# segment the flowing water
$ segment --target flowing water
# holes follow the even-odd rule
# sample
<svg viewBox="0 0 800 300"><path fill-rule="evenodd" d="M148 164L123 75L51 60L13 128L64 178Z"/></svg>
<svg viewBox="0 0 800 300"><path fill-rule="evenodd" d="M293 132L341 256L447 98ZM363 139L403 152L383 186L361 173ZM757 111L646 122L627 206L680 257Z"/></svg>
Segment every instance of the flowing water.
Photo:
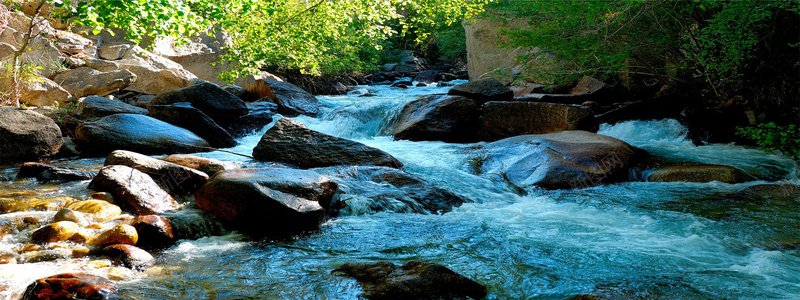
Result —
<svg viewBox="0 0 800 300"><path fill-rule="evenodd" d="M549 191L530 188L524 196L501 182L469 173L469 145L433 142L394 141L384 132L403 105L419 95L445 92L448 88L430 87L401 90L384 87L368 87L378 97L332 96L319 97L325 106L320 118L296 117L311 129L354 140L385 150L406 164L404 170L472 201L444 214L405 213L402 200L380 212L368 207L368 199L348 192L348 206L341 216L323 224L320 231L288 241L254 240L234 232L182 241L156 254L157 266L130 275L119 283L121 297L133 299L355 299L362 291L355 280L330 274L333 269L344 263L389 261L399 264L412 260L440 263L487 286L490 299L562 299L582 293L617 299L793 299L800 297L800 199L781 201L733 201L725 195L768 180L798 184L798 165L791 159L733 145L694 146L685 136L684 128L675 120L637 121L602 126L599 133L612 136L648 150L661 164L693 162L723 164L739 168L760 179L746 184L629 182L583 189ZM0 284L18 290L36 278L66 270L92 271L85 259L66 261L0 266ZM41 186L33 182L0 182L4 189L37 189L42 193L85 193L86 182L59 186ZM230 150L248 155L266 129L240 140L240 145ZM366 190L370 186L351 180L341 180L343 191ZM221 152L198 155L247 163L247 159ZM101 160L81 160L71 164L88 169L97 168ZM9 237L0 245L14 245L16 237Z"/></svg>

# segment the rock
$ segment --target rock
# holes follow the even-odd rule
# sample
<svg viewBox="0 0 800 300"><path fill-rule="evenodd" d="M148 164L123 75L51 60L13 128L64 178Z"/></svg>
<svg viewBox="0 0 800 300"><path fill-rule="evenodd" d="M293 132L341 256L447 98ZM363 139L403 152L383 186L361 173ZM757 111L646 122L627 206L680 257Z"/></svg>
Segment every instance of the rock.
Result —
<svg viewBox="0 0 800 300"><path fill-rule="evenodd" d="M250 102L255 101L264 97L259 97L257 94L253 93L242 87L235 85L228 85L223 87L223 91L224 90L236 96L246 102ZM266 86L266 83L263 84Z"/></svg>
<svg viewBox="0 0 800 300"><path fill-rule="evenodd" d="M628 179L630 169L647 157L647 152L617 139L584 131L562 131L564 132L536 135L525 135L508 138L481 146L478 151L480 154L474 161L477 173L501 175L505 180L514 186L522 188L532 186L536 186L549 189L576 188L584 188L604 183L624 181Z"/></svg>
<svg viewBox="0 0 800 300"><path fill-rule="evenodd" d="M63 143L56 157L65 158L74 158L81 155L77 145L71 137L66 137L62 136Z"/></svg>
<svg viewBox="0 0 800 300"><path fill-rule="evenodd" d="M132 46L128 44L113 44L109 45L105 45L98 48L97 54L99 58L112 61L121 59L125 54Z"/></svg>
<svg viewBox="0 0 800 300"><path fill-rule="evenodd" d="M158 215L144 215L135 217L133 224L134 227L137 231L139 238L136 246L146 249L153 249L168 246L173 244L175 240L171 223L168 219Z"/></svg>
<svg viewBox="0 0 800 300"><path fill-rule="evenodd" d="M602 92L607 86L607 84L601 81L594 78L588 77L583 77L569 93L572 94L594 94Z"/></svg>
<svg viewBox="0 0 800 300"><path fill-rule="evenodd" d="M486 78L457 85L451 88L448 94L451 95L457 95L467 97L479 102L480 104L490 101L509 101L513 99L513 91L495 78Z"/></svg>
<svg viewBox="0 0 800 300"><path fill-rule="evenodd" d="M264 77L256 75L247 75L249 76L242 77L235 80L234 84L241 87L253 95L256 100L266 98L273 99L277 99L276 95L273 92L268 83L264 81ZM248 101L248 99L242 98L243 100Z"/></svg>
<svg viewBox="0 0 800 300"><path fill-rule="evenodd" d="M84 118L89 119L100 118L111 115L122 113L147 115L149 110L128 104L124 102L103 97L93 96L89 96L82 100L79 109L79 114Z"/></svg>
<svg viewBox="0 0 800 300"><path fill-rule="evenodd" d="M249 110L243 101L234 95L224 90L215 84L207 82L205 82L179 89L167 91L156 96L151 103L151 105L167 105L182 102L189 102L194 107L200 110L207 115L217 123L223 126L238 117L248 114Z"/></svg>
<svg viewBox="0 0 800 300"><path fill-rule="evenodd" d="M187 129L208 141L211 146L217 148L227 148L236 146L236 142L229 132L222 128L217 123L204 113L187 102L179 102L168 105L151 105L148 107L149 115L154 118Z"/></svg>
<svg viewBox="0 0 800 300"><path fill-rule="evenodd" d="M303 231L316 229L323 220L325 213L324 208L329 207L335 200L338 185L326 177L312 171L271 168L267 169L239 169L220 172L215 176L195 194L195 201L200 208L210 212L240 230L257 235L280 236L292 235Z"/></svg>
<svg viewBox="0 0 800 300"><path fill-rule="evenodd" d="M476 101L462 96L436 95L428 95L406 104L396 122L392 135L397 139L417 141L471 142L477 141L477 121L480 107Z"/></svg>
<svg viewBox="0 0 800 300"><path fill-rule="evenodd" d="M750 201L763 200L786 201L790 201L800 199L800 185L792 184L760 184L745 188L735 193L730 194L729 197L736 199L742 199Z"/></svg>
<svg viewBox="0 0 800 300"><path fill-rule="evenodd" d="M169 220L171 225L175 240L186 239L194 240L204 237L224 235L230 233L221 222L221 220L210 213L198 208L187 208L183 210L167 212L160 215Z"/></svg>
<svg viewBox="0 0 800 300"><path fill-rule="evenodd" d="M98 222L106 222L120 215L121 213L121 207L103 200L91 199L82 201L75 202L67 206L67 208L74 211L91 215L94 220Z"/></svg>
<svg viewBox="0 0 800 300"><path fill-rule="evenodd" d="M319 102L316 97L304 90L290 83L269 79L262 79L268 84L275 96L274 100L278 106L278 113L287 116L305 115L315 117L319 112Z"/></svg>
<svg viewBox="0 0 800 300"><path fill-rule="evenodd" d="M56 212L53 219L54 222L66 221L73 222L82 227L88 226L89 222L86 217L85 214L68 208L64 208Z"/></svg>
<svg viewBox="0 0 800 300"><path fill-rule="evenodd" d="M594 132L598 130L599 123L594 117L590 110L577 106L551 103L531 102L498 102L492 101L483 105L480 120L479 138L484 141L496 141L501 139L524 134L542 134L558 132L566 130L581 130Z"/></svg>
<svg viewBox="0 0 800 300"><path fill-rule="evenodd" d="M155 214L170 210L176 209L180 206L168 193L161 189L155 181L149 176L142 172L126 166L115 165L103 167L95 178L89 184L88 188L93 190L109 192L113 195L117 203L124 208L138 215Z"/></svg>
<svg viewBox="0 0 800 300"><path fill-rule="evenodd" d="M62 241L66 241L68 239L80 229L80 226L74 222L68 221L61 221L49 224L38 229L31 234L31 239L36 242L47 243Z"/></svg>
<svg viewBox="0 0 800 300"><path fill-rule="evenodd" d="M700 165L672 166L663 167L650 171L646 178L647 181L662 182L698 182L702 183L706 182L717 181L727 183L742 183L754 179L749 175L743 171L733 167L720 165L714 165L698 164Z"/></svg>
<svg viewBox="0 0 800 300"><path fill-rule="evenodd" d="M428 84L433 83L439 81L437 80L439 73L439 72L435 70L429 70L421 72L416 76L414 77L413 81Z"/></svg>
<svg viewBox="0 0 800 300"><path fill-rule="evenodd" d="M48 198L44 199L34 198L27 198L23 200L19 200L8 198L0 198L0 213L22 212L29 211L56 211L74 202L75 200L69 197L57 197L53 198Z"/></svg>
<svg viewBox="0 0 800 300"><path fill-rule="evenodd" d="M250 111L247 115L241 116L229 124L225 129L234 136L239 137L258 131L273 121L273 116L277 110L277 105L270 102L251 102L253 103L246 103Z"/></svg>
<svg viewBox="0 0 800 300"><path fill-rule="evenodd" d="M411 261L401 266L387 262L367 263L347 263L332 271L343 274L356 279L365 291L361 296L370 300L391 299L481 299L486 296L486 287L441 265L416 261Z"/></svg>
<svg viewBox="0 0 800 300"><path fill-rule="evenodd" d="M104 231L97 235L89 244L92 246L102 247L116 244L135 245L138 240L138 234L136 230L133 226L125 224L121 224Z"/></svg>
<svg viewBox="0 0 800 300"><path fill-rule="evenodd" d="M128 166L149 175L159 186L170 192L177 194L192 194L204 184L209 178L207 174L197 170L154 158L134 152L122 150L115 150L106 159L104 165L106 166L117 165Z"/></svg>
<svg viewBox="0 0 800 300"><path fill-rule="evenodd" d="M163 160L172 163L198 170L212 176L218 172L238 168L232 163L198 156L181 154L175 154L163 158Z"/></svg>
<svg viewBox="0 0 800 300"><path fill-rule="evenodd" d="M53 166L41 163L32 162L28 162L23 164L17 174L17 178L26 178L35 177L39 180L45 181L50 180L73 181L90 180L96 175L91 172Z"/></svg>
<svg viewBox="0 0 800 300"><path fill-rule="evenodd" d="M402 163L387 153L360 143L332 136L311 130L300 123L291 119L283 118L264 134L259 142L253 150L253 155L256 160L282 162L305 168L322 167L340 165L366 165L387 166L401 169Z"/></svg>
<svg viewBox="0 0 800 300"><path fill-rule="evenodd" d="M138 46L133 46L125 52L122 58L114 61L118 68L130 71L137 76L137 80L125 89L146 94L159 94L164 92L189 86L192 84L191 80L197 78L195 75L187 71L180 65L170 60L145 50ZM103 71L108 70L97 69Z"/></svg>
<svg viewBox="0 0 800 300"><path fill-rule="evenodd" d="M128 87L137 80L137 76L133 73L127 70L118 70L103 72L87 67L82 67L69 70L58 74L52 79L73 95L73 97L79 98L92 95L101 96L105 96Z"/></svg>
<svg viewBox="0 0 800 300"><path fill-rule="evenodd" d="M81 147L82 152L105 155L114 150L123 149L147 154L182 153L190 153L208 150L209 145L207 141L187 130L147 116L132 114L116 114L104 117L97 121L84 123L76 128L76 140Z"/></svg>
<svg viewBox="0 0 800 300"><path fill-rule="evenodd" d="M24 300L66 299L81 299L106 300L119 299L116 295L117 290L113 282L105 278L99 276L88 274L68 273L51 276L36 280L27 287L22 298Z"/></svg>
<svg viewBox="0 0 800 300"><path fill-rule="evenodd" d="M377 212L389 210L397 212L436 213L449 212L453 208L470 201L462 197L428 183L422 179L401 170L387 167L355 166L351 167L333 167L313 170L333 178L343 186L347 186L347 195L358 195L360 199L365 199L366 203L353 204L354 201L361 201L352 197L343 207L353 207L357 210L364 206L369 212ZM355 211L351 210L351 214L365 213L362 211ZM403 202L404 206L396 205Z"/></svg>
<svg viewBox="0 0 800 300"><path fill-rule="evenodd" d="M63 142L61 138L61 131L57 124L50 118L35 112L28 110L23 110L12 107L0 107L0 165L16 162L37 160L57 154Z"/></svg>
<svg viewBox="0 0 800 300"><path fill-rule="evenodd" d="M225 84L218 76L222 73L231 70L234 65L229 64L222 60L221 56L227 53L228 49L232 43L230 34L218 26L214 28L210 28L205 32L200 32L193 36L187 37L188 43L178 43L173 39L168 37L159 39L155 41L153 52L169 59L179 64L185 69L203 80L219 84Z"/></svg>
<svg viewBox="0 0 800 300"><path fill-rule="evenodd" d="M45 77L36 77L35 79L19 86L20 99L29 106L52 106L57 104L62 106L66 106L74 98L69 92L51 80ZM5 89L14 86L13 81L9 78L0 76L0 91L5 92L13 92ZM0 67L0 72L6 70Z"/></svg>
<svg viewBox="0 0 800 300"><path fill-rule="evenodd" d="M105 247L100 251L100 255L107 257L116 263L132 269L141 269L145 267L153 265L155 258L148 252L138 247L126 244L114 244Z"/></svg>

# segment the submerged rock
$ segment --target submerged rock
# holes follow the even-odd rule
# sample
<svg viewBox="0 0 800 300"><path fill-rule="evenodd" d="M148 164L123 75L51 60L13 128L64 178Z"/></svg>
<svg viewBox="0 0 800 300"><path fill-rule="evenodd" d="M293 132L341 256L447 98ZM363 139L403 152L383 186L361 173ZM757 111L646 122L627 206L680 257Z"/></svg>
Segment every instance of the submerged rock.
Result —
<svg viewBox="0 0 800 300"><path fill-rule="evenodd" d="M275 97L273 100L278 106L278 113L287 116L305 115L315 117L319 112L319 101L315 96L293 84L286 82L269 79L261 79L268 84Z"/></svg>
<svg viewBox="0 0 800 300"><path fill-rule="evenodd" d="M484 145L477 148L480 155L473 160L477 173L501 175L504 180L517 187L536 186L551 189L574 188L583 188L605 183L628 180L630 169L647 157L647 152L617 139L584 131L564 131L558 133L516 136Z"/></svg>
<svg viewBox="0 0 800 300"><path fill-rule="evenodd" d="M287 118L283 118L264 134L259 142L253 150L253 157L258 160L265 161L283 162L303 168L325 167L339 165L366 165L387 166L401 169L402 163L389 154L381 150L356 142L332 136L309 129L299 122Z"/></svg>
<svg viewBox="0 0 800 300"><path fill-rule="evenodd" d="M119 299L116 295L117 290L113 282L103 277L89 274L71 273L67 273L47 277L36 280L27 287L22 297L23 300L65 299L81 299L104 300Z"/></svg>
<svg viewBox="0 0 800 300"><path fill-rule="evenodd" d="M115 114L93 122L87 122L80 125L76 130L77 141L81 148L82 152L96 154L105 155L115 150L122 149L148 154L170 154L209 151L206 147L210 146L207 141L187 130L147 116L134 114Z"/></svg>
<svg viewBox="0 0 800 300"><path fill-rule="evenodd" d="M482 104L489 101L511 101L513 98L513 91L498 80L494 78L485 78L457 85L450 89L448 94L462 96L475 100Z"/></svg>
<svg viewBox="0 0 800 300"><path fill-rule="evenodd" d="M335 203L338 185L326 177L312 171L274 168L264 169L241 169L219 172L195 194L195 201L200 208L210 212L238 229L253 234L275 236L290 235L314 229L324 220L325 208L329 208Z"/></svg>
<svg viewBox="0 0 800 300"><path fill-rule="evenodd" d="M104 164L107 166L112 165L121 165L134 168L148 175L162 188L172 193L186 195L191 194L198 190L209 178L207 174L197 170L154 158L134 152L122 150L115 150L106 159Z"/></svg>
<svg viewBox="0 0 800 300"><path fill-rule="evenodd" d="M126 244L114 244L105 247L100 252L101 255L109 258L116 263L132 269L140 269L151 265L155 262L155 258L148 252L138 247Z"/></svg>
<svg viewBox="0 0 800 300"><path fill-rule="evenodd" d="M482 113L480 119L480 140L487 141L495 141L509 137L527 134L542 134L558 132L566 130L581 130L593 132L597 132L599 123L588 109L579 106L563 104L535 102L497 102L493 101L485 103L482 107Z"/></svg>
<svg viewBox="0 0 800 300"><path fill-rule="evenodd" d="M357 195L367 201L359 206L365 205L369 211L376 212L389 210L399 212L434 213L447 212L469 201L462 197L446 190L435 186L409 173L389 167L362 166L334 167L313 170L335 178L343 185L348 185L347 195L352 196ZM357 204L348 202L341 206L351 207ZM397 201L405 205L396 205Z"/></svg>
<svg viewBox="0 0 800 300"><path fill-rule="evenodd" d="M96 174L91 172L59 167L41 163L32 162L28 162L23 164L17 174L17 178L24 178L35 177L39 180L45 181L50 180L75 181L88 180L92 179Z"/></svg>
<svg viewBox="0 0 800 300"><path fill-rule="evenodd" d="M671 166L663 167L650 171L646 178L647 181L662 182L697 182L702 183L716 181L727 183L741 183L752 180L754 178L741 170L733 167L721 165L717 165L697 164L699 165L675 166Z"/></svg>
<svg viewBox="0 0 800 300"><path fill-rule="evenodd" d="M762 200L784 201L788 201L800 199L800 185L792 184L760 184L745 188L737 192L730 194L729 197L736 199L742 199L751 201Z"/></svg>
<svg viewBox="0 0 800 300"><path fill-rule="evenodd" d="M155 181L149 176L142 172L127 166L115 165L103 167L98 174L90 183L88 188L94 190L108 192L112 194L116 202L124 208L138 215L155 214L170 210L176 209L180 206L168 193L161 189Z"/></svg>
<svg viewBox="0 0 800 300"><path fill-rule="evenodd" d="M477 141L478 116L480 107L476 101L462 96L436 95L428 95L406 104L400 115L392 133L395 139L400 139L416 141L472 142Z"/></svg>
<svg viewBox="0 0 800 300"><path fill-rule="evenodd" d="M373 300L392 299L462 299L466 298L481 299L486 296L486 287L441 265L416 261L412 261L400 266L388 262L366 263L347 263L334 270L334 273L340 273L358 280L365 292L362 297Z"/></svg>
<svg viewBox="0 0 800 300"><path fill-rule="evenodd" d="M24 110L12 107L4 107L0 106L0 165L5 164L23 161L33 161L52 156L58 153L63 143L61 136L61 131L57 124L50 118L30 110Z"/></svg>

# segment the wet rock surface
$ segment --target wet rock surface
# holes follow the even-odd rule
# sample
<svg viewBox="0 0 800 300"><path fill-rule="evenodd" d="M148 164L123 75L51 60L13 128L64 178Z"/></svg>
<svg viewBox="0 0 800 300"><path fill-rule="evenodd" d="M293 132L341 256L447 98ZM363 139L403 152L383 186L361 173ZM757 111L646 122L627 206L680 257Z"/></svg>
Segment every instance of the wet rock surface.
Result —
<svg viewBox="0 0 800 300"><path fill-rule="evenodd" d="M149 176L142 172L127 166L115 165L103 167L98 174L90 183L87 188L98 191L103 191L111 193L118 204L127 210L139 215L155 214L170 210L176 209L180 206L166 191L162 190L156 182Z"/></svg>
<svg viewBox="0 0 800 300"><path fill-rule="evenodd" d="M61 130L52 119L38 113L28 110L24 110L12 107L0 107L0 164L5 164L23 161L33 161L52 156L57 154L63 142L61 138Z"/></svg>
<svg viewBox="0 0 800 300"><path fill-rule="evenodd" d="M647 181L664 182L698 182L702 183L716 181L727 183L741 183L755 179L743 171L734 167L719 165L712 165L700 164L698 165L674 166L661 167L648 172L646 179Z"/></svg>
<svg viewBox="0 0 800 300"><path fill-rule="evenodd" d="M588 109L573 105L536 102L497 102L493 101L485 103L482 107L482 113L480 119L480 130L478 134L482 141L495 141L510 137L527 134L542 134L558 132L566 130L580 130L593 132L597 131L599 123Z"/></svg>
<svg viewBox="0 0 800 300"><path fill-rule="evenodd" d="M117 289L112 281L106 278L89 274L69 273L67 274L61 274L39 279L28 286L22 298L26 300L63 299L82 299L105 300L119 299L116 295Z"/></svg>
<svg viewBox="0 0 800 300"><path fill-rule="evenodd" d="M187 153L207 151L206 147L210 147L208 142L190 131L150 117L136 114L115 114L93 122L86 122L76 128L76 140L82 152L98 155L106 155L112 151L120 149L133 151L148 154L164 154Z"/></svg>
<svg viewBox="0 0 800 300"><path fill-rule="evenodd" d="M121 150L115 150L106 159L104 165L108 166L115 165L127 166L138 170L148 175L163 189L174 194L192 194L204 184L210 178L207 174L197 170L154 158L141 154L129 151Z"/></svg>
<svg viewBox="0 0 800 300"><path fill-rule="evenodd" d="M476 101L462 96L436 95L428 95L420 98L407 104L403 109L393 130L392 135L397 139L417 141L471 142L478 141L476 136L478 125L477 121L480 107Z"/></svg>
<svg viewBox="0 0 800 300"><path fill-rule="evenodd" d="M463 96L477 101L481 104L490 101L509 101L513 99L513 91L505 85L496 79L492 78L485 78L472 81L454 86L448 93L450 95L454 95Z"/></svg>

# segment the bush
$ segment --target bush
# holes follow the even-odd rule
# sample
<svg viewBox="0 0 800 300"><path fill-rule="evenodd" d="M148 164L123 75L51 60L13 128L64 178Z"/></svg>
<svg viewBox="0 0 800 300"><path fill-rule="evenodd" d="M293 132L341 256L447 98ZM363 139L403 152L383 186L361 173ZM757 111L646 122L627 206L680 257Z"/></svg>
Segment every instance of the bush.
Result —
<svg viewBox="0 0 800 300"><path fill-rule="evenodd" d="M762 123L755 126L743 127L738 128L737 135L749 140L754 141L759 148L767 152L771 152L776 150L787 156L800 157L800 128L796 125L792 124L787 126L776 125L773 121L768 123Z"/></svg>

